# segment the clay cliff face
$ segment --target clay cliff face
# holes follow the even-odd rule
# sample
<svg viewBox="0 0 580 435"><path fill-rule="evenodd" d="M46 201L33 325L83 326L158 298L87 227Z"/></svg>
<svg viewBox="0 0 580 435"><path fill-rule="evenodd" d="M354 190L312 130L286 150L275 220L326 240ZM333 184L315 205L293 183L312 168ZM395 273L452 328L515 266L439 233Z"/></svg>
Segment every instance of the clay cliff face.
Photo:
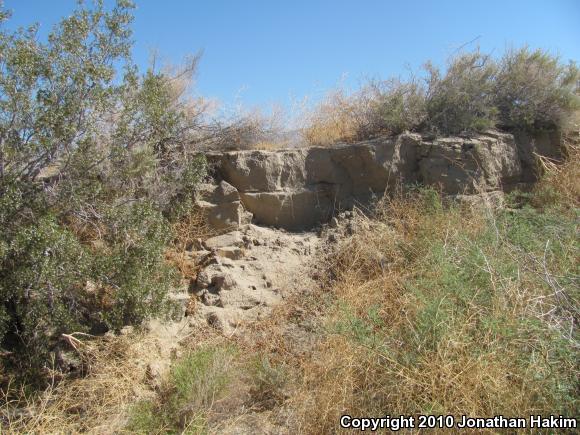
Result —
<svg viewBox="0 0 580 435"><path fill-rule="evenodd" d="M470 194L485 191L505 190L519 183L533 181L534 153L556 158L560 152L558 134L546 134L534 136L489 132L472 138L457 137L428 139L418 134L403 134L395 137L381 138L355 144L270 151L242 151L214 152L205 154L216 178L216 184L201 186L199 202L208 212L211 224L219 228L233 227L251 221L292 230L307 228L327 220L339 210L365 204L398 185L420 184L437 187L447 194Z"/></svg>

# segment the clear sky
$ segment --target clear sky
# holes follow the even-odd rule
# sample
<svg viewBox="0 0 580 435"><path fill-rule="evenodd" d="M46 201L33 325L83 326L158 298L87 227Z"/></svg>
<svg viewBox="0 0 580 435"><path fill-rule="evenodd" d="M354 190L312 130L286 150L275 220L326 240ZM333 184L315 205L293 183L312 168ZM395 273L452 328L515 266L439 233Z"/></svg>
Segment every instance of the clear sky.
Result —
<svg viewBox="0 0 580 435"><path fill-rule="evenodd" d="M316 101L326 91L341 82L352 87L366 77L384 77L404 74L406 65L417 70L427 58L442 64L448 55L462 45L475 39L483 50L501 53L507 46L527 44L559 53L563 59L580 61L580 0L455 0L451 1L401 0L397 1L377 0L288 0L284 1L166 0L136 0L134 31L134 60L146 67L151 50L155 50L166 60L176 63L186 55L203 50L198 79L198 93L227 103L240 102L248 106L267 106L276 102L286 106L307 96ZM5 7L13 11L12 26L40 23L44 32L74 8L77 0L4 0Z"/></svg>

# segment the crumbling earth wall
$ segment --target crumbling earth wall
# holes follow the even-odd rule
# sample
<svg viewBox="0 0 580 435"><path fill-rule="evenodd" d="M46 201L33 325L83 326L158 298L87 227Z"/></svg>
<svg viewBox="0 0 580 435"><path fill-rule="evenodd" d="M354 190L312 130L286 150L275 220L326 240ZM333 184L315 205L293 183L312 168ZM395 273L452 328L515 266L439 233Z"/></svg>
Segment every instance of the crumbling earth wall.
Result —
<svg viewBox="0 0 580 435"><path fill-rule="evenodd" d="M409 133L352 144L340 144L330 147L315 147L280 150L254 150L219 152L209 152L206 156L216 178L215 184L205 185L200 189L199 203L208 213L210 223L217 228L231 228L249 222L292 230L304 229L329 220L337 211L351 208L355 205L363 205L397 187L417 183L438 188L446 194L469 194L510 189L520 184L535 181L534 169L536 154L556 158L560 156L560 143L557 131L533 135L519 133L515 135L493 131L472 137L454 137L438 138Z"/></svg>

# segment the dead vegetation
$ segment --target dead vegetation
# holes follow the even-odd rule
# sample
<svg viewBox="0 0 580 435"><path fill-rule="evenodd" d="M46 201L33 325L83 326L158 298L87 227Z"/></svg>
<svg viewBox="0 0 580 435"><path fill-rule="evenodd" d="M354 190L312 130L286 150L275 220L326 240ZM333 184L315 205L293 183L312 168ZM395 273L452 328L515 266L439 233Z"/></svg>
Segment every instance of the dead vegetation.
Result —
<svg viewBox="0 0 580 435"><path fill-rule="evenodd" d="M152 344L137 337L107 337L101 338L84 336L76 342L77 354L85 363L85 376L59 383L56 378L47 389L38 395L27 392L24 387L17 392L6 388L1 413L3 431L10 433L77 433L81 432L102 433L111 431L122 426L122 416L142 385L143 368L139 366L142 354Z"/></svg>
<svg viewBox="0 0 580 435"><path fill-rule="evenodd" d="M536 201L537 205L552 204L558 203L564 207L578 208L580 204L580 168L578 162L580 159L580 122L578 122L570 132L565 136L563 141L564 147L564 153L568 156L564 161L555 162L544 158L540 160L539 164L544 175L537 187L538 197ZM580 112L576 115L580 118Z"/></svg>
<svg viewBox="0 0 580 435"><path fill-rule="evenodd" d="M197 264L188 253L197 250L201 248L201 241L211 237L216 234L216 231L210 227L202 210L194 206L187 214L173 224L172 234L174 234L174 239L170 245L166 250L165 257L168 262L177 268L180 273L182 280L186 280L195 279L197 273L203 265Z"/></svg>
<svg viewBox="0 0 580 435"><path fill-rule="evenodd" d="M275 149L282 148L287 144L282 135L283 130L282 125L283 115L281 110L273 109L268 115L258 110L248 111L238 107L232 113L219 116L211 117L203 129L203 133L196 139L196 146L201 150L219 150L224 151L258 149Z"/></svg>

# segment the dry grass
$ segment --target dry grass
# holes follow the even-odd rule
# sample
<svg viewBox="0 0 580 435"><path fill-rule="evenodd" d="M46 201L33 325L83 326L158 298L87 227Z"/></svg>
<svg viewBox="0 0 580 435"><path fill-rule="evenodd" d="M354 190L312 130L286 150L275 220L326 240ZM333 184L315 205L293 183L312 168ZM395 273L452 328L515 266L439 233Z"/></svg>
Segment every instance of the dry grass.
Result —
<svg viewBox="0 0 580 435"><path fill-rule="evenodd" d="M373 416L425 413L485 416L571 413L578 405L573 393L578 375L575 324L578 300L572 283L561 286L578 257L569 237L573 228L563 215L559 245L543 259L545 235L527 231L528 219L544 219L544 212L511 220L509 212L458 207L445 208L437 192L423 191L406 197L383 201L372 220L358 215L355 235L345 239L327 256L317 283L321 288L308 296L298 295L276 309L270 318L250 326L242 335L230 339L239 350L236 365L243 386L237 385L235 395L245 388L249 395L232 413L272 411L267 418L296 433L335 433L342 414ZM567 172L577 170L570 163L549 173L545 182L551 186L552 178L571 179ZM258 375L247 367L248 355L267 361L267 370ZM541 246L539 251L526 245L539 237ZM215 414L210 427L221 428L222 423Z"/></svg>
<svg viewBox="0 0 580 435"><path fill-rule="evenodd" d="M78 351L87 364L88 374L84 377L60 383L55 382L38 396L28 394L24 391L5 393L1 412L3 429L8 433L110 433L123 426L122 416L144 385L145 371L140 362L152 344L134 336L84 339L76 343Z"/></svg>
<svg viewBox="0 0 580 435"><path fill-rule="evenodd" d="M575 125L573 130L564 139L565 150L568 158L562 163L557 164L547 159L538 156L539 163L545 175L535 188L540 202L553 204L557 202L567 206L576 208L580 207L580 166L578 163L580 160L580 123Z"/></svg>
<svg viewBox="0 0 580 435"><path fill-rule="evenodd" d="M258 141L253 147L253 149L259 150L270 151L276 150L284 148L285 144L283 142L267 141Z"/></svg>
<svg viewBox="0 0 580 435"><path fill-rule="evenodd" d="M284 140L281 140L282 127L284 115L280 109L273 108L272 112L266 114L258 110L248 111L236 107L233 113L214 118L204 129L205 132L196 144L199 149L208 150L230 151L235 150L254 150L259 146L264 147L279 148L284 146Z"/></svg>
<svg viewBox="0 0 580 435"><path fill-rule="evenodd" d="M579 258L573 247L574 225L570 222L563 224L560 245L547 255L553 260L541 259L543 244L538 253L528 249L526 244L543 235L526 232L520 246L519 236L527 227L527 221L507 220L508 226L489 220L489 213L468 209L444 209L432 203L435 193L427 192L422 198L387 201L379 215L380 221L341 245L329 266L334 282L329 288L337 301L324 317L328 332L320 347L301 363L302 383L289 403L297 433L337 433L340 415L375 416L426 413L483 416L573 413L578 402L573 393L578 374L575 363L577 335L573 327L578 308L578 295L574 290L573 265ZM567 166L550 175L561 180L577 169ZM564 281L566 276L572 280L567 288L554 284L554 280Z"/></svg>
<svg viewBox="0 0 580 435"><path fill-rule="evenodd" d="M323 102L319 104L315 110L308 114L305 121L306 127L301 131L307 143L314 145L327 146L339 142L353 142L357 140L359 136L359 123L357 118L357 114L363 114L362 102L348 95L342 90L338 90L329 94Z"/></svg>

